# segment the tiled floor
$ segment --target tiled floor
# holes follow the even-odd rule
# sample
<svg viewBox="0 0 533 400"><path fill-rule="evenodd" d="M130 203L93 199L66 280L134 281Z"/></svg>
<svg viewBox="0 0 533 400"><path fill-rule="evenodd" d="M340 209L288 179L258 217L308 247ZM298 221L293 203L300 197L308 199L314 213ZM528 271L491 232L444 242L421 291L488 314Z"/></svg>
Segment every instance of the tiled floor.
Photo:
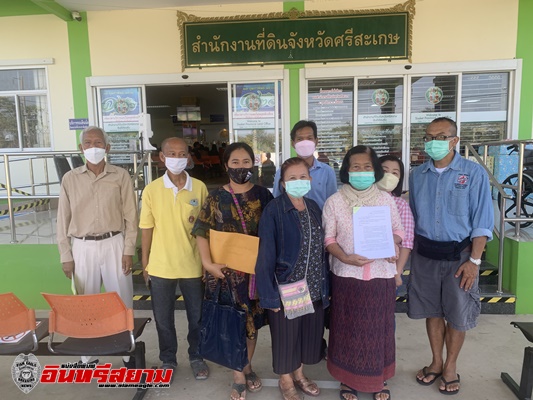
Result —
<svg viewBox="0 0 533 400"><path fill-rule="evenodd" d="M478 327L469 332L459 360L458 370L462 383L461 393L457 398L477 400L513 399L513 395L500 379L501 371L509 372L515 380L519 381L524 347L530 344L518 330L509 325L510 321L518 320L522 321L533 320L533 316L481 315ZM438 392L438 385L424 387L416 383L414 377L417 370L430 362L430 352L425 332L425 323L421 320L409 320L405 314L396 314L397 332L396 376L389 381L393 400L444 400L443 395ZM185 400L216 399L228 400L230 391L231 371L208 362L212 373L207 381L194 381L186 357L186 343L185 339L186 319L184 311L176 311L176 324L179 340L178 361L179 365L174 383L168 389L151 389L144 398L148 400L165 399ZM25 400L32 399L47 400L132 399L134 389L103 389L94 384L38 384L33 391L25 396L14 384L11 377L11 367L16 357L4 356L0 358L0 398L8 400ZM265 386L261 392L247 394L248 400L260 400L281 399L277 386L277 379L271 368L270 332L266 327L261 330L255 356L253 361L254 369L263 380ZM325 362L321 361L318 365L306 367L305 371L309 378L319 381L322 391L318 399L328 400L339 399L338 384L328 373ZM159 365L157 338L154 321L147 326L142 338L147 347L147 366ZM38 357L41 365L76 361L80 357ZM121 367L120 357L99 358L101 362L111 362ZM360 393L359 400L372 400L371 394ZM136 315L151 316L151 311L136 311Z"/></svg>

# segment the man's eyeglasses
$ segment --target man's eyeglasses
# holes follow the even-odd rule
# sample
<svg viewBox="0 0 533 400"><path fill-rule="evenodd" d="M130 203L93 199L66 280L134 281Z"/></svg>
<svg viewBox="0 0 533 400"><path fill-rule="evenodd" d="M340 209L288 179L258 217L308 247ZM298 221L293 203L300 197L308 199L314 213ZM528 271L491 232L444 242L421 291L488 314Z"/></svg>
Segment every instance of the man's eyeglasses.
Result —
<svg viewBox="0 0 533 400"><path fill-rule="evenodd" d="M424 142L427 142L435 140L442 141L446 140L450 138L457 137L454 135L448 135L450 136L444 135L438 135L434 136L424 136L423 138Z"/></svg>

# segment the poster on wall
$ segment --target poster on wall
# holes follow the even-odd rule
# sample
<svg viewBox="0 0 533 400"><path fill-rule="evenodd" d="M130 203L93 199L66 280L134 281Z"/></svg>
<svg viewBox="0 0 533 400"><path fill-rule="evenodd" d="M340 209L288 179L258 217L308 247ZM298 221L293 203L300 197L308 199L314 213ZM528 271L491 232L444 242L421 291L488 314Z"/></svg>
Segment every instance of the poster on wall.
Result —
<svg viewBox="0 0 533 400"><path fill-rule="evenodd" d="M259 83L255 84L240 84L234 85L232 117L233 115L233 130L246 129L271 129L275 128L275 96L274 83Z"/></svg>
<svg viewBox="0 0 533 400"><path fill-rule="evenodd" d="M111 147L111 151L137 151L137 142L140 126L141 105L140 102L140 88L136 87L134 88L104 88L100 90L102 120L104 130L109 134ZM111 163L116 164L127 164L133 162L133 156L129 154L111 154L109 158Z"/></svg>

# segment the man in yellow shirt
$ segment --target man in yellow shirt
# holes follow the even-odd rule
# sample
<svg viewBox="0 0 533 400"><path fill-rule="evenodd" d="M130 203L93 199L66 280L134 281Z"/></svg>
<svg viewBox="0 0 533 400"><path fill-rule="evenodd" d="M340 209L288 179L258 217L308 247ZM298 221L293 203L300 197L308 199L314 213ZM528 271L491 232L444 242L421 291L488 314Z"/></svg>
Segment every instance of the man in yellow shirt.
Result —
<svg viewBox="0 0 533 400"><path fill-rule="evenodd" d="M187 142L179 138L169 138L162 142L160 158L165 164L167 171L164 175L147 186L143 192L140 225L142 232L142 261L144 278L150 285L152 305L158 336L160 353L159 357L163 364L162 368L175 370L177 366L177 339L175 327L174 313L176 297L176 288L178 284L185 303L188 325L189 360L196 379L207 379L209 370L199 352L200 321L204 289L202 279L202 264L195 240L191 235L191 231L208 193L204 183L189 176L185 170L189 158Z"/></svg>

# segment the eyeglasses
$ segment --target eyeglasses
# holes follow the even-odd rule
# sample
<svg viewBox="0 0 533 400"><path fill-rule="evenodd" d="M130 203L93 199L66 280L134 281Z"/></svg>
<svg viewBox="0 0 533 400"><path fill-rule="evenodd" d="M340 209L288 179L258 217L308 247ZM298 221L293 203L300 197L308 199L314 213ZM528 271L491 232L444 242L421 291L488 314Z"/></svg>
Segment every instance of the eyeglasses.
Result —
<svg viewBox="0 0 533 400"><path fill-rule="evenodd" d="M423 138L424 142L427 142L435 140L442 141L446 140L450 138L457 137L454 135L448 135L450 136L444 135L439 135L435 136L424 136Z"/></svg>

